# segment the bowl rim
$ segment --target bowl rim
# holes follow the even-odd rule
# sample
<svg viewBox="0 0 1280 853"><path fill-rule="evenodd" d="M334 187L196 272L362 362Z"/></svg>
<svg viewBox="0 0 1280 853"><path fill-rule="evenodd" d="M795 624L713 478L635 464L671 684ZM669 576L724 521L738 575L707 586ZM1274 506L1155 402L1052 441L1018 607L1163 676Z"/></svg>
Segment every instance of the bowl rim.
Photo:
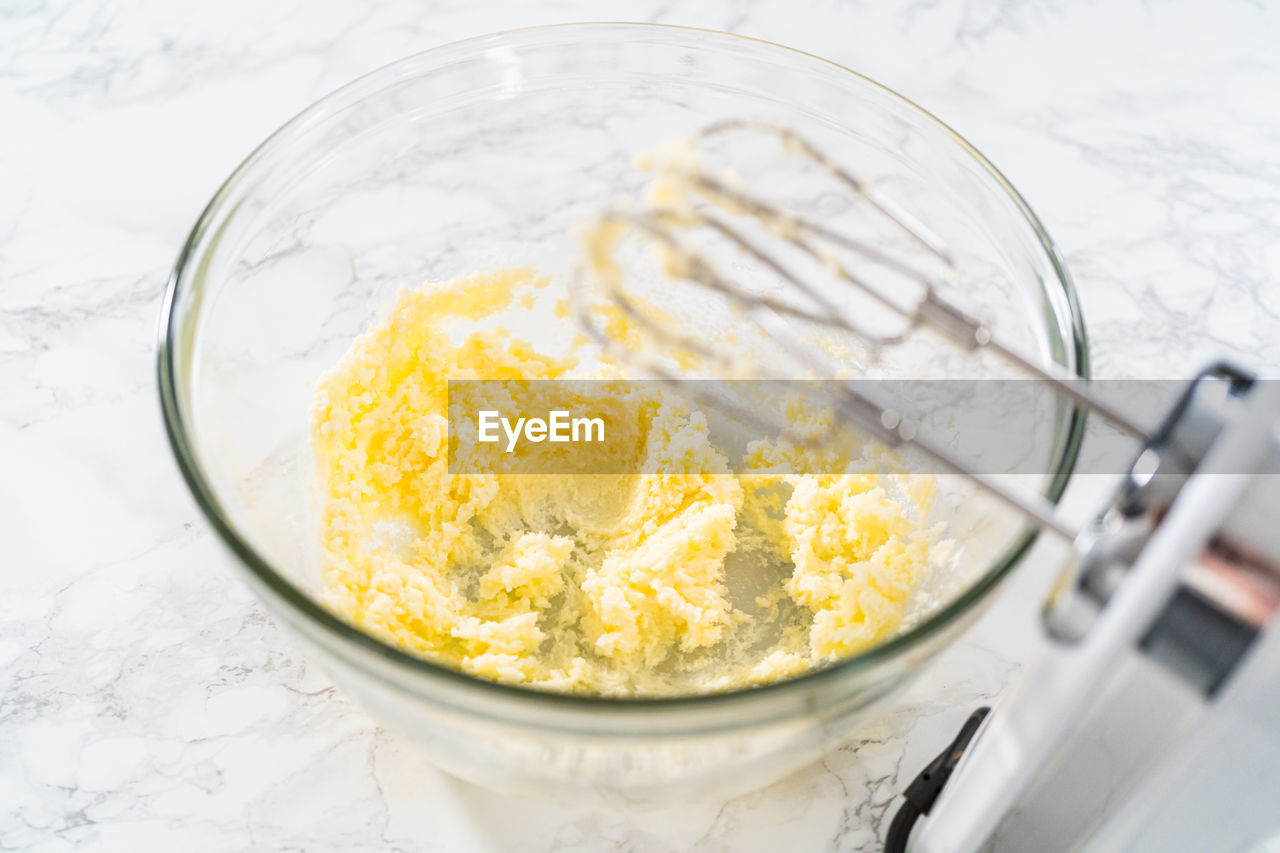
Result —
<svg viewBox="0 0 1280 853"><path fill-rule="evenodd" d="M941 131L1005 192L1032 230L1049 261L1065 301L1071 336L1063 339L1080 378L1089 377L1089 352L1083 317L1073 282L1058 249L1035 213L1006 177L974 146L929 111L881 83L832 60L766 40L699 27L618 21L597 21L550 24L504 30L450 42L397 59L360 76L314 101L275 130L230 173L200 214L184 242L167 281L160 314L156 346L157 379L165 431L181 473L204 517L266 596L342 644L355 647L411 677L438 681L506 701L547 706L566 711L580 710L618 714L659 709L700 710L746 701L760 701L830 684L900 656L961 618L987 597L1028 552L1038 537L1038 529L1026 528L995 563L949 603L907 631L838 662L775 682L713 693L670 696L608 696L575 694L483 679L405 652L341 619L288 580L234 528L202 467L180 401L177 361L182 320L175 308L202 240L234 187L286 133L305 123L330 102L376 78L426 58L509 39L543 33L624 30L667 38L692 36L751 44L824 66L867 83ZM1078 407L1072 407L1063 446L1050 482L1042 493L1051 503L1059 502L1074 469L1083 435L1085 413Z"/></svg>

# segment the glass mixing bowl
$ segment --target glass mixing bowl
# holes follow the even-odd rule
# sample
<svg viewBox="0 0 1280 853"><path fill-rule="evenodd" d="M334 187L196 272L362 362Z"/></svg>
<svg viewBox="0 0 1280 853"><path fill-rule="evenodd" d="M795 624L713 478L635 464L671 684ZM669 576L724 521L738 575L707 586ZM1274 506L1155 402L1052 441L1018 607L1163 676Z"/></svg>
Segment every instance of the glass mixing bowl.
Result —
<svg viewBox="0 0 1280 853"><path fill-rule="evenodd" d="M956 133L902 97L840 66L775 45L713 32L644 25L593 24L538 28L477 38L410 57L359 79L303 111L252 153L215 195L184 245L165 298L159 345L160 391L169 437L191 491L253 590L334 680L387 725L418 738L443 769L491 788L551 795L592 793L629 801L670 800L745 790L778 778L848 739L856 723L973 620L995 587L1028 549L1035 532L968 499L939 502L964 553L946 579L928 585L906 626L894 638L836 665L773 685L714 695L643 699L598 698L541 692L472 678L388 646L329 613L319 602L320 566L310 484L309 409L315 382L392 303L398 289L497 267L530 265L562 281L580 257L576 229L609 200L642 186L631 157L725 116L762 116L791 124L886 185L957 250L960 284L981 298L1005 337L1084 376L1087 356L1081 320L1066 272L1036 217L1003 177ZM1056 501L1074 462L1081 424L1075 409L1057 405L1042 421L1050 436L1034 487ZM976 363L938 353L916 359L911 348L878 368L892 375L972 376Z"/></svg>

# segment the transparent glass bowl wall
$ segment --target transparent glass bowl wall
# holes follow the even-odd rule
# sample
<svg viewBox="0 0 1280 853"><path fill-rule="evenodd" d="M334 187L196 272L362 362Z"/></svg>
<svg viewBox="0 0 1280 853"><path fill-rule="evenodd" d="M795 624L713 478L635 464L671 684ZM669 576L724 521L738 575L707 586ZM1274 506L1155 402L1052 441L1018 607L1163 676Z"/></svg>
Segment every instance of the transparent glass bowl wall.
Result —
<svg viewBox="0 0 1280 853"><path fill-rule="evenodd" d="M337 620L318 604L319 570L310 490L309 408L315 381L392 302L398 289L497 267L529 264L563 282L578 258L577 228L609 200L638 191L645 180L631 169L632 157L724 116L766 116L793 124L843 159L883 179L955 247L961 257L961 284L992 309L1002 332L1034 352L1084 373L1085 344L1070 284L1039 224L1006 182L955 134L906 100L843 68L773 45L716 33L664 27L600 24L541 28L479 38L411 57L358 80L306 110L255 151L215 196L183 249L167 298L159 351L161 396L174 449L195 496L262 600L345 689L382 721L421 740L444 769L490 787L552 795L588 792L635 801L721 794L762 784L814 759L849 736L856 722L972 620L990 591L1027 548L1031 533L1009 517L979 537L974 519L952 518L966 542L963 569L904 634L839 666L766 688L723 695L656 700L612 700L547 694L479 681L402 654ZM1040 489L1056 499L1073 462L1079 427L1074 411L1060 406L1045 422L1052 435ZM896 375L971 376L973 363L936 353L916 364L909 355L880 368Z"/></svg>

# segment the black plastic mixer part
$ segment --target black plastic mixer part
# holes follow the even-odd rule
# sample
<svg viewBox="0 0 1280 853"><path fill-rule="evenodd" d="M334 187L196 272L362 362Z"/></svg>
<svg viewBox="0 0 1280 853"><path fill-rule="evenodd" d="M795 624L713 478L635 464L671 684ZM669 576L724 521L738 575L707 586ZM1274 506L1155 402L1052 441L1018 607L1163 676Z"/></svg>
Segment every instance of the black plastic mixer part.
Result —
<svg viewBox="0 0 1280 853"><path fill-rule="evenodd" d="M989 713L991 708L984 706L974 711L968 718L951 744L931 761L907 787L903 794L904 802L892 820L885 840L884 853L903 853L915 823L923 815L928 814L982 723Z"/></svg>

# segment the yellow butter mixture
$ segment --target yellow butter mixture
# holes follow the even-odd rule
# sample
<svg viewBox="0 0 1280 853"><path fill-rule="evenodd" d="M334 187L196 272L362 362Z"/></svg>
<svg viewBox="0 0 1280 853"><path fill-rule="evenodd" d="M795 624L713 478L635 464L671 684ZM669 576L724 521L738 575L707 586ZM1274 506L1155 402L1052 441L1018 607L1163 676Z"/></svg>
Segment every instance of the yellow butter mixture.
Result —
<svg viewBox="0 0 1280 853"><path fill-rule="evenodd" d="M366 632L420 657L487 679L566 692L615 695L672 695L734 689L788 677L866 649L900 629L912 593L946 548L928 522L933 481L875 469L814 474L777 473L800 452L781 443L757 442L746 460L727 460L709 439L701 415L655 397L618 400L612 419L630 418L611 474L449 473L449 379L531 380L623 375L615 364L587 359L584 339L573 336L564 302L550 299L549 281L526 268L483 274L402 294L390 314L361 337L317 388L313 413L325 595L327 606ZM508 328L507 315L546 302L548 311L531 327L549 329L560 349Z"/></svg>

